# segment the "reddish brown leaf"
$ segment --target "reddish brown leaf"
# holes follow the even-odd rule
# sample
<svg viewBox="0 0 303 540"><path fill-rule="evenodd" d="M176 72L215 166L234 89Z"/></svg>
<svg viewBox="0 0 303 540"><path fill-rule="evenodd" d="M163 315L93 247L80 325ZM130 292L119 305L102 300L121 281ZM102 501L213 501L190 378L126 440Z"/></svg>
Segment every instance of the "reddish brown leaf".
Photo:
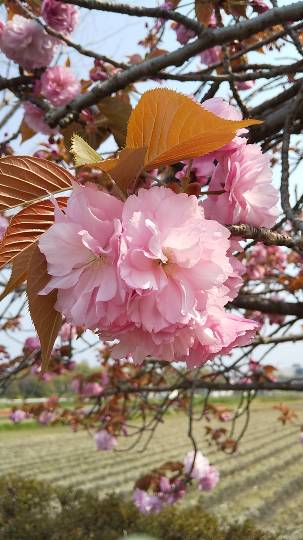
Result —
<svg viewBox="0 0 303 540"><path fill-rule="evenodd" d="M29 246L15 257L12 263L12 270L10 278L6 285L4 290L0 296L0 301L4 298L11 292L16 288L20 286L27 278L29 263L33 253L34 244Z"/></svg>
<svg viewBox="0 0 303 540"><path fill-rule="evenodd" d="M51 226L54 220L54 205L52 201L44 200L35 203L23 209L17 214L13 216L7 229L4 237L0 245L0 267L8 263L29 247L37 238ZM64 196L56 199L60 207L65 207L67 200Z"/></svg>
<svg viewBox="0 0 303 540"><path fill-rule="evenodd" d="M213 3L209 1L205 0L195 0L195 11L197 19L203 24L203 25L208 26L214 7Z"/></svg>
<svg viewBox="0 0 303 540"><path fill-rule="evenodd" d="M9 156L4 158L0 159L0 211L11 208L40 199L54 193L70 189L73 176L67 171L58 165L48 160L38 158L23 156L19 157Z"/></svg>
<svg viewBox="0 0 303 540"><path fill-rule="evenodd" d="M27 283L27 290L30 314L41 343L42 367L43 370L47 369L48 364L53 347L55 341L62 323L62 318L60 313L56 311L54 307L57 297L57 291L53 291L47 295L39 295L39 293L47 283L49 279L47 272L47 264L44 256L36 245L33 250L33 254L30 262Z"/></svg>
<svg viewBox="0 0 303 540"><path fill-rule="evenodd" d="M133 149L125 148L118 154L118 158L101 161L93 166L108 173L110 177L114 180L115 184L121 189L123 193L127 193L128 188L133 185L143 168L146 149L144 148L137 148Z"/></svg>

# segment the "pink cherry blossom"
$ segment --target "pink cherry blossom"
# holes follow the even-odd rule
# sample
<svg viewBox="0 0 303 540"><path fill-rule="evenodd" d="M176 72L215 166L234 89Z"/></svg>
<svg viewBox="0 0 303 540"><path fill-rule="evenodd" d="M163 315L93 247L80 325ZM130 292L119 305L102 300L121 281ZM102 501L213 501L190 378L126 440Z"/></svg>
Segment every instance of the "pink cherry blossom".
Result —
<svg viewBox="0 0 303 540"><path fill-rule="evenodd" d="M269 324L275 324L281 326L285 321L285 316L280 314L268 313L267 315Z"/></svg>
<svg viewBox="0 0 303 540"><path fill-rule="evenodd" d="M171 10L174 9L174 2L169 1L166 1L158 6L161 7L159 8ZM157 31L165 24L166 20L162 18L157 18L154 27L154 29Z"/></svg>
<svg viewBox="0 0 303 540"><path fill-rule="evenodd" d="M258 243L251 248L245 261L245 267L247 274L250 279L259 280L265 277L275 276L277 273L281 273L286 269L287 263L287 253L281 246L265 246L260 243Z"/></svg>
<svg viewBox="0 0 303 540"><path fill-rule="evenodd" d="M41 412L38 418L39 423L46 425L50 424L54 418L54 413L50 411L45 410Z"/></svg>
<svg viewBox="0 0 303 540"><path fill-rule="evenodd" d="M105 63L101 60L96 59L94 62L94 67L90 69L89 75L91 80L94 81L104 81L108 79L109 75L105 67Z"/></svg>
<svg viewBox="0 0 303 540"><path fill-rule="evenodd" d="M76 328L70 324L68 323L64 323L61 327L60 332L59 330L59 335L63 343L64 342L68 342L76 337Z"/></svg>
<svg viewBox="0 0 303 540"><path fill-rule="evenodd" d="M188 356L190 349L194 342L194 334L192 330L186 326L179 329L173 325L165 331L161 331L156 333L147 331L140 328L131 327L121 332L117 333L116 337L119 338L119 344L113 346L112 355L113 359L130 358L137 364L142 363L145 357L150 356L168 361L183 360Z"/></svg>
<svg viewBox="0 0 303 540"><path fill-rule="evenodd" d="M186 475L190 474L191 478L196 479L194 480L199 480L207 474L209 467L209 461L200 451L194 452L193 450L188 452L184 459L184 471ZM194 465L192 464L194 460Z"/></svg>
<svg viewBox="0 0 303 540"><path fill-rule="evenodd" d="M301 430L299 439L301 444L303 445L303 430L302 432Z"/></svg>
<svg viewBox="0 0 303 540"><path fill-rule="evenodd" d="M79 11L78 7L70 4L66 4L56 0L43 0L41 8L41 14L47 24L57 31L65 34L69 34L73 32L77 24L79 16Z"/></svg>
<svg viewBox="0 0 303 540"><path fill-rule="evenodd" d="M200 53L201 62L206 65L208 66L214 64L215 64L221 61L221 47L217 46L210 48Z"/></svg>
<svg viewBox="0 0 303 540"><path fill-rule="evenodd" d="M152 495L145 491L137 488L133 494L133 501L136 507L144 514L157 513L161 511L163 504L160 498L155 495Z"/></svg>
<svg viewBox="0 0 303 540"><path fill-rule="evenodd" d="M269 6L263 1L265 0L252 0L251 4L253 8L253 10L259 14L264 13L269 10Z"/></svg>
<svg viewBox="0 0 303 540"><path fill-rule="evenodd" d="M97 450L100 451L107 451L111 450L117 446L117 439L105 429L96 432L94 436L95 441Z"/></svg>
<svg viewBox="0 0 303 540"><path fill-rule="evenodd" d="M68 103L80 93L80 84L73 72L70 68L62 66L55 66L47 69L41 77L41 93L55 106L62 106Z"/></svg>
<svg viewBox="0 0 303 540"><path fill-rule="evenodd" d="M20 423L27 417L27 415L24 411L20 409L15 409L17 410L12 411L9 417L12 422L15 423L15 424Z"/></svg>
<svg viewBox="0 0 303 540"><path fill-rule="evenodd" d="M190 350L188 357L185 359L188 367L191 368L202 366L206 361L214 358L219 355L228 354L234 347L248 344L253 340L256 331L259 327L258 323L224 311L223 309L213 307L210 309L206 324L195 327L195 340L193 345Z"/></svg>
<svg viewBox="0 0 303 540"><path fill-rule="evenodd" d="M208 25L209 28L217 28L217 20L216 16L215 11L213 11L210 17Z"/></svg>
<svg viewBox="0 0 303 540"><path fill-rule="evenodd" d="M40 343L38 336L27 337L24 343L24 351L28 352L32 352L36 350L39 350L41 346Z"/></svg>
<svg viewBox="0 0 303 540"><path fill-rule="evenodd" d="M160 481L160 489L157 495L161 501L165 504L169 505L173 504L182 498L185 494L185 483L180 479L169 479L165 476L161 476Z"/></svg>
<svg viewBox="0 0 303 540"><path fill-rule="evenodd" d="M270 157L263 154L259 146L254 144L241 145L236 151L224 157L218 164L213 174L209 187L213 191L225 190L223 194L207 197L203 204L205 215L208 219L217 219L220 223L231 224L243 223L259 227L273 227L279 212L277 205L279 198L277 189L272 185L272 173L270 167Z"/></svg>
<svg viewBox="0 0 303 540"><path fill-rule="evenodd" d="M75 184L64 213L57 207L55 217L55 223L40 237L39 244L40 249L47 259L49 276L53 276L40 294L47 294L52 290L58 288L56 309L64 314L67 320L76 325L82 325L92 329L113 325L121 317L124 323L124 304L125 292L117 273L117 266L119 243L121 232L121 222L122 204L119 200L104 192L98 190L96 186L82 186Z"/></svg>
<svg viewBox="0 0 303 540"><path fill-rule="evenodd" d="M207 291L213 287L222 285L231 273L232 269L226 253L229 248L228 231L215 222L205 220L196 197L179 194L163 187L154 187L148 190L140 189L138 195L130 196L125 203L122 218L123 231L121 242L121 253L119 267L121 276L128 286L140 293L132 297L129 304L129 319L138 326L140 321L142 327L149 332L159 332L170 325L187 323L196 316L197 293L206 300Z"/></svg>
<svg viewBox="0 0 303 540"><path fill-rule="evenodd" d="M103 389L103 388L99 383L95 382L90 382L92 383L85 383L82 388L81 393L83 396L87 397L91 397L98 396L102 393Z"/></svg>
<svg viewBox="0 0 303 540"><path fill-rule="evenodd" d="M246 81L238 81L236 82L236 86L238 90L248 90L254 87L255 83L255 80L248 80Z"/></svg>
<svg viewBox="0 0 303 540"><path fill-rule="evenodd" d="M202 104L203 108L211 112L217 116L230 120L242 120L242 115L240 110L223 99L218 97L214 97L204 101Z"/></svg>
<svg viewBox="0 0 303 540"><path fill-rule="evenodd" d="M27 70L44 67L49 65L53 58L58 41L53 37L46 33L40 24L33 20L27 19L19 15L14 15L13 19L4 24L2 23L0 29L0 47L3 53L9 58Z"/></svg>
<svg viewBox="0 0 303 540"><path fill-rule="evenodd" d="M29 127L35 132L50 136L55 134L59 130L56 128L50 128L44 120L44 115L45 115L44 111L34 104L29 102L22 103L25 113L24 120Z"/></svg>
<svg viewBox="0 0 303 540"><path fill-rule="evenodd" d="M201 365L218 354L228 353L233 346L249 344L258 325L252 321L225 313L224 307L235 295L241 283L240 274L243 267L234 259L228 230L217 222L206 219L196 197L176 193L164 187L141 188L137 195L130 196L124 204L93 186L75 184L65 211L56 208L54 225L40 237L39 246L46 258L51 279L40 294L47 294L54 289L58 289L56 308L74 325L82 325L97 331L105 341L119 340L112 352L114 358L131 358L138 364L147 356L155 356L169 361L178 360L186 361L189 366Z"/></svg>
<svg viewBox="0 0 303 540"><path fill-rule="evenodd" d="M102 373L101 378L101 382L103 387L107 386L109 384L110 380L107 370L103 370Z"/></svg>
<svg viewBox="0 0 303 540"><path fill-rule="evenodd" d="M69 386L70 390L71 390L76 393L80 393L81 385L80 379L76 378L74 379L73 379Z"/></svg>
<svg viewBox="0 0 303 540"><path fill-rule="evenodd" d="M0 215L0 239L1 241L5 233L9 223L8 219L6 218L2 215Z"/></svg>
<svg viewBox="0 0 303 540"><path fill-rule="evenodd" d="M203 490L204 491L210 491L215 488L219 481L220 477L219 472L215 466L209 465L205 475L200 479L199 484L199 489Z"/></svg>
<svg viewBox="0 0 303 540"><path fill-rule="evenodd" d="M176 33L176 37L178 42L183 45L185 45L188 41L194 37L195 37L195 32L192 30L179 23L175 23L173 27Z"/></svg>
<svg viewBox="0 0 303 540"><path fill-rule="evenodd" d="M208 183L208 178L212 173L215 167L214 160L213 156L210 153L209 157L202 156L201 158L195 158L191 160L184 160L185 167L181 171L177 172L175 176L180 180L189 175L191 179L193 178L194 180L199 182L202 186Z"/></svg>

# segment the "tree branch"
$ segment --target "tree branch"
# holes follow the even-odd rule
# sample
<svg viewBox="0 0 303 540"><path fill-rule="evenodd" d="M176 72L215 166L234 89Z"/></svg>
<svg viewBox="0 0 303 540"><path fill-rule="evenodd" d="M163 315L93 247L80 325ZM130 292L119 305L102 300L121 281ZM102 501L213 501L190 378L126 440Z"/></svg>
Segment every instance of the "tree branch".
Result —
<svg viewBox="0 0 303 540"><path fill-rule="evenodd" d="M143 17L158 18L166 20L173 20L189 28L198 34L203 30L203 26L197 21L183 15L173 10L159 7L155 7L151 8L147 7L133 7L127 4L102 2L98 0L59 0L63 3L76 5L88 9L122 14L130 16Z"/></svg>
<svg viewBox="0 0 303 540"><path fill-rule="evenodd" d="M299 318L303 318L303 303L301 302L293 303L295 302L289 302L274 300L270 298L264 298L257 297L253 295L239 295L229 306L234 307L245 309L251 311L259 311L263 313L269 313L285 315L290 315L295 316Z"/></svg>
<svg viewBox="0 0 303 540"><path fill-rule="evenodd" d="M267 245L276 245L283 246L291 248L299 249L303 249L303 239L295 239L289 236L285 233L280 233L263 227L259 228L244 224L239 225L233 225L227 226L233 236L239 236L246 239L253 239L261 242Z"/></svg>
<svg viewBox="0 0 303 540"><path fill-rule="evenodd" d="M168 393L176 390L183 391L191 390L193 385L195 391L200 390L207 390L211 391L215 390L224 391L228 390L237 391L265 390L270 391L277 390L291 392L303 392L303 382L290 381L280 382L258 382L254 382L249 384L238 382L233 383L231 382L212 382L201 379L195 381L187 380L187 379L175 385L157 386L147 386L143 387L133 386L130 384L119 384L114 388L109 388L103 392L104 397L117 394L152 393Z"/></svg>
<svg viewBox="0 0 303 540"><path fill-rule="evenodd" d="M303 17L303 1L291 5L271 10L255 18L230 26L213 30L208 28L203 31L198 39L171 53L147 60L124 71L115 75L111 78L103 83L94 87L91 91L78 97L65 107L63 107L50 111L46 116L46 122L53 126L59 124L63 126L73 121L77 116L81 110L95 104L115 92L124 88L130 84L148 77L156 76L159 71L165 68L173 65L177 66L182 64L191 57L211 47L229 42L235 39L240 40L246 39L255 33L277 24L286 20L291 21L299 19ZM104 3L95 2L101 7L105 5Z"/></svg>
<svg viewBox="0 0 303 540"><path fill-rule="evenodd" d="M303 59L290 65L280 66L279 67L271 66L272 68L265 71L257 71L250 73L240 73L230 72L226 74L218 75L214 75L202 72L192 72L181 74L173 74L160 72L156 77L162 80L174 80L182 82L191 81L212 81L216 82L231 81L243 81L263 79L270 79L280 75L286 75L290 73L298 73L303 71Z"/></svg>

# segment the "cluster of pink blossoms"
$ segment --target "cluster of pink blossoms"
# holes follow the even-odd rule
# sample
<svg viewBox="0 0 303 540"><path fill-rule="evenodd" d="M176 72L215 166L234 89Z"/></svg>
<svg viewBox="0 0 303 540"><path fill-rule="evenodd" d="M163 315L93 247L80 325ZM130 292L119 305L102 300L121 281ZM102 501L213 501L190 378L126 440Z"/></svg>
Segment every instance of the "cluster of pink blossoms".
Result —
<svg viewBox="0 0 303 540"><path fill-rule="evenodd" d="M41 14L44 19L48 25L58 32L66 35L71 34L74 30L77 24L79 16L79 12L78 7L71 4L66 4L56 0L43 0L41 8Z"/></svg>
<svg viewBox="0 0 303 540"><path fill-rule="evenodd" d="M71 68L63 66L56 66L47 68L35 85L35 92L37 95L41 93L43 97L47 98L50 103L55 106L64 106L79 94L81 89L80 83L71 69ZM25 102L23 105L25 112L24 119L27 124L33 131L47 135L53 135L59 130L56 128L51 128L44 120L44 112L41 108L30 102Z"/></svg>
<svg viewBox="0 0 303 540"><path fill-rule="evenodd" d="M34 104L30 102L23 103L24 115L24 120L29 127L35 132L50 136L56 134L58 130L57 128L51 128L44 120L44 112L41 108Z"/></svg>
<svg viewBox="0 0 303 540"><path fill-rule="evenodd" d="M260 145L254 144L248 144L246 138L242 136L247 131L242 129L232 141L221 148L205 156L193 159L190 165L186 163L179 176L193 172L196 180L203 185L209 183L209 191L219 193L210 195L203 203L206 218L216 220L225 225L245 223L254 226L272 227L275 223L279 212L278 207L279 195L278 190L272 185L272 172L270 168L270 156L262 154ZM238 120L242 118L240 111L220 98L212 98L203 103L204 108L220 117L231 120Z"/></svg>
<svg viewBox="0 0 303 540"><path fill-rule="evenodd" d="M136 488L133 494L133 500L138 509L144 514L157 513L161 511L165 505L170 505L181 499L186 493L186 489L188 485L187 481L188 477L192 480L196 481L200 490L205 491L210 491L215 488L219 481L219 472L216 467L210 465L209 461L199 450L195 456L195 451L191 451L184 457L183 477L172 479L165 476L161 476L158 483L158 488L154 489L153 494L143 489Z"/></svg>
<svg viewBox="0 0 303 540"><path fill-rule="evenodd" d="M71 68L63 66L55 66L47 69L43 74L39 85L41 92L49 101L53 106L63 106L70 102L74 97L80 93L80 84Z"/></svg>
<svg viewBox="0 0 303 540"><path fill-rule="evenodd" d="M58 40L45 32L41 25L36 21L25 18L19 15L15 15L12 20L8 21L6 24L0 21L0 47L3 53L9 58L27 70L31 70L49 65L53 58L56 48L58 44Z"/></svg>
<svg viewBox="0 0 303 540"><path fill-rule="evenodd" d="M258 242L250 251L245 261L245 268L249 278L255 280L261 280L267 277L274 276L285 271L287 264L287 253L281 246L265 246Z"/></svg>
<svg viewBox="0 0 303 540"><path fill-rule="evenodd" d="M58 290L56 308L72 324L88 328L99 333L102 339L114 341L113 358L131 358L138 364L147 356L157 357L167 361L182 360L190 367L200 366L217 355L228 353L233 347L249 343L258 327L258 323L226 312L224 306L236 296L242 283L243 265L232 255L237 245L223 225L241 223L271 227L276 220L278 193L273 186L268 157L263 155L259 146L247 144L242 129L234 139L219 150L195 160L192 165L201 175L201 183L209 182L209 188L213 192L201 205L196 197L181 193L177 194L165 187L142 189L123 203L92 185L81 186L75 183L65 211L56 208L54 225L40 237L39 246L47 259L50 281L40 294L47 294L54 289ZM203 104L207 109L224 118L238 119L240 112L220 99L213 99Z"/></svg>
<svg viewBox="0 0 303 540"><path fill-rule="evenodd" d="M226 312L224 307L237 293L235 282L239 278L236 261L232 255L229 231L217 222L205 219L203 210L196 197L175 193L166 187L153 187L149 189L140 189L138 195L132 195L123 203L95 186L82 186L75 184L65 212L56 207L54 224L40 237L39 246L47 261L50 281L40 294L46 294L58 288L56 309L62 313L70 323L97 331L106 340L120 339L113 349L113 358L132 357L138 364L147 356L155 356L168 361L185 360L190 367L201 365L218 354L229 352L233 346L247 344L253 336L258 324Z"/></svg>
<svg viewBox="0 0 303 540"><path fill-rule="evenodd" d="M40 24L36 21L16 14L13 18L5 23L0 20L0 48L6 56L27 70L31 70L48 66L51 62L54 56L57 47L60 41L46 32ZM56 30L65 34L71 33L74 29L78 20L78 8L72 5L62 3L55 0L43 0L41 8L41 15L49 26Z"/></svg>

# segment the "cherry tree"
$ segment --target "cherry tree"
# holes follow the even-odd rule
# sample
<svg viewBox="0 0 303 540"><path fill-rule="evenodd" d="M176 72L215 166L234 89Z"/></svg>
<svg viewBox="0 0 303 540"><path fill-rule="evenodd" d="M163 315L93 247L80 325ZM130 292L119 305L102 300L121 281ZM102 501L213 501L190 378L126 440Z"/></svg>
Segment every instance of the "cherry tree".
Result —
<svg viewBox="0 0 303 540"><path fill-rule="evenodd" d="M3 93L1 126L5 134L1 142L0 183L2 295L0 387L3 393L14 379L30 372L45 380L71 372L71 390L75 395L75 407L64 408L55 395L43 404L13 409L10 417L15 424L31 416L44 424L63 423L92 433L98 451L114 450L121 438L129 439L129 446L146 447L168 410L185 410L188 416L188 436L192 448L182 461L165 463L137 481L133 499L142 512L155 512L181 498L192 483L205 492L216 487L220 473L198 449L194 434L195 418L204 423L205 435L224 452L235 452L248 424L251 403L260 390L302 391L303 383L299 378L279 381L275 367L268 363L267 355L281 343L302 341L299 322L303 315L302 289L302 194L298 179L302 158L300 134L302 126L303 1L280 7L277 2L224 0L169 1L149 8L88 0L7 0L0 23L0 43L4 68L0 88ZM85 24L86 12L114 13L121 18L143 18L142 37L136 49L122 60L106 56L73 39L78 24ZM82 355L94 348L101 368L86 376L77 370L78 343L82 344ZM27 304L37 334L23 339L21 354L13 354L6 343L10 335L24 336ZM214 391L229 390L237 393L240 401L236 407L215 406L210 399ZM280 421L299 423L294 412L286 405L279 406ZM74 70L69 53L87 61L80 77ZM35 151L24 151L32 141Z"/></svg>

